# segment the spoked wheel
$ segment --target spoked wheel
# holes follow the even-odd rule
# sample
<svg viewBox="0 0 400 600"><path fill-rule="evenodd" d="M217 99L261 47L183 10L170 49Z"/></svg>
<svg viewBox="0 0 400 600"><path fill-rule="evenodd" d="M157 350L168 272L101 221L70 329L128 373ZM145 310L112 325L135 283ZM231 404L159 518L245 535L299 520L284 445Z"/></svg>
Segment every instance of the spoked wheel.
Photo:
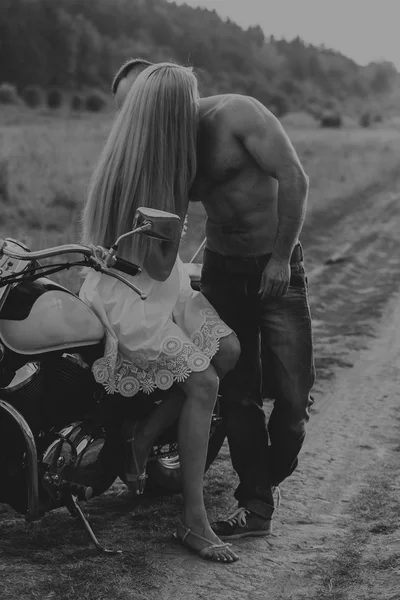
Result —
<svg viewBox="0 0 400 600"><path fill-rule="evenodd" d="M33 433L24 417L9 403L0 398L0 470L2 478L2 488L0 496L0 502L5 502L14 508L17 512L24 513L27 520L33 521L38 519L40 514L39 497L39 484L37 451Z"/></svg>

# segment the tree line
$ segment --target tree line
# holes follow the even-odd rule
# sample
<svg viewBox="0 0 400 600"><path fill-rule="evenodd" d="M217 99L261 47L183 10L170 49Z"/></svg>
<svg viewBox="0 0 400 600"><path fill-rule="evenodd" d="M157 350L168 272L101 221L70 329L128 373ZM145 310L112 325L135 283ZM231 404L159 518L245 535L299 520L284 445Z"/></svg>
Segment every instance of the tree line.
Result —
<svg viewBox="0 0 400 600"><path fill-rule="evenodd" d="M90 88L109 89L113 76L121 64L130 57L142 57L155 62L169 60L192 65L197 69L203 94L233 92L251 95L281 114L288 109L323 109L355 102L359 104L386 95L397 84L399 76L392 63L383 62L360 66L350 59L328 48L311 46L298 38L291 41L266 37L259 26L245 30L229 20L223 21L215 11L171 3L163 0L20 0L0 0L0 81L15 85L19 91L31 84L68 90L82 90Z"/></svg>

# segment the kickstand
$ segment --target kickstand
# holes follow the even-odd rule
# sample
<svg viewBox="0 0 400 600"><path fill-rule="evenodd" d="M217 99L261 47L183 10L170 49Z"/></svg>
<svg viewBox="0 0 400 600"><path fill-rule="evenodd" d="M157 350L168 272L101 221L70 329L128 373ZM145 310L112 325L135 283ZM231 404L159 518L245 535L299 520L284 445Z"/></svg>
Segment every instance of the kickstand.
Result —
<svg viewBox="0 0 400 600"><path fill-rule="evenodd" d="M72 516L77 518L82 521L83 524L92 541L98 550L102 553L112 555L117 555L122 553L122 550L110 550L101 545L93 531L91 526L81 509L75 496L71 495L70 500L66 506Z"/></svg>

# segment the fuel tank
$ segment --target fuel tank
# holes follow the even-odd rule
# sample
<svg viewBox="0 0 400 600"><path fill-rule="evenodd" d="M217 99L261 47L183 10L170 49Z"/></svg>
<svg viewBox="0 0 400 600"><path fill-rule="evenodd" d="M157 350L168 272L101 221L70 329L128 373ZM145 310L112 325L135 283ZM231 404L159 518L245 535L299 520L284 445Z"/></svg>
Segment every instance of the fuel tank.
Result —
<svg viewBox="0 0 400 600"><path fill-rule="evenodd" d="M30 355L40 354L75 347L87 346L99 343L104 336L104 328L99 319L87 305L69 290L46 278L41 278L33 282L22 283L11 290L3 307L0 314L0 337L4 344L16 353Z"/></svg>

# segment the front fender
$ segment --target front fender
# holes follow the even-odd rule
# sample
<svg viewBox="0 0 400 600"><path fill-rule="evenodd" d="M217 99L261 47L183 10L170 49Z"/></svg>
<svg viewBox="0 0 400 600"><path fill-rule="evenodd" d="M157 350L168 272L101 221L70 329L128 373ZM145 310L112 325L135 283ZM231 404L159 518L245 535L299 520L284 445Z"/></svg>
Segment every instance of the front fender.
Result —
<svg viewBox="0 0 400 600"><path fill-rule="evenodd" d="M28 507L25 516L26 520L31 521L37 520L41 517L39 506L39 482L38 475L37 452L36 446L33 434L28 424L22 415L11 405L0 399L0 413L4 412L15 421L23 436L26 446L27 472Z"/></svg>

